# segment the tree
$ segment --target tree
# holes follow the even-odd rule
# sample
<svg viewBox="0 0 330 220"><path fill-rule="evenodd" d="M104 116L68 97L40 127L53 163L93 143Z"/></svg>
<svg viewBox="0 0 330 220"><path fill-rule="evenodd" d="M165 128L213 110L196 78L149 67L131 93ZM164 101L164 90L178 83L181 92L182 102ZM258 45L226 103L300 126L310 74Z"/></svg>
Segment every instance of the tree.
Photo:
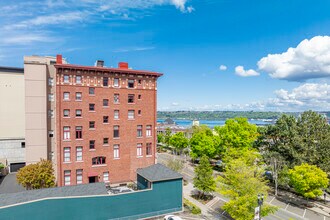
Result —
<svg viewBox="0 0 330 220"><path fill-rule="evenodd" d="M164 134L163 133L159 133L158 135L157 133L157 142L159 143L163 143L164 141Z"/></svg>
<svg viewBox="0 0 330 220"><path fill-rule="evenodd" d="M202 127L195 130L194 130L193 134L190 140L190 150L191 148L190 156L194 159L195 159L204 155L205 155L210 158L213 158L219 151L219 137L214 135L211 130L207 127L201 126Z"/></svg>
<svg viewBox="0 0 330 220"><path fill-rule="evenodd" d="M306 163L303 163L303 164L299 166L295 166L293 169L289 170L290 185L292 185L296 192L307 198L314 198L318 196L322 195L322 190L323 188L327 188L329 184L329 181L326 173L316 166L314 165L310 165Z"/></svg>
<svg viewBox="0 0 330 220"><path fill-rule="evenodd" d="M52 164L52 162L48 160L41 159L41 161L35 164L31 164L24 167L19 170L16 177L17 178L17 182L27 189L29 190L32 189L48 188L56 186L55 185L55 181L54 170Z"/></svg>
<svg viewBox="0 0 330 220"><path fill-rule="evenodd" d="M165 145L166 143L167 148L170 144L170 139L172 135L171 129L170 128L166 128L164 136L164 140L163 138Z"/></svg>
<svg viewBox="0 0 330 220"><path fill-rule="evenodd" d="M207 156L203 155L201 158L199 165L195 168L195 177L193 178L193 182L194 186L202 192L201 197L203 197L205 193L212 192L214 191L216 186L215 181L212 175L213 173L212 167L210 164Z"/></svg>
<svg viewBox="0 0 330 220"><path fill-rule="evenodd" d="M233 118L235 119L230 119L226 120L225 125L221 127L217 126L216 125L215 130L218 134L220 138L220 145L222 145L225 149L232 148L244 148L252 146L252 144L257 138L258 137L257 126L248 122L247 118Z"/></svg>
<svg viewBox="0 0 330 220"><path fill-rule="evenodd" d="M185 136L183 132L179 132L173 135L172 135L169 141L170 145L174 147L177 153L178 151L181 155L183 149L189 146L189 141Z"/></svg>
<svg viewBox="0 0 330 220"><path fill-rule="evenodd" d="M253 219L254 215L254 209L258 206L257 201L258 194L263 194L265 199L267 196L268 187L266 182L262 176L263 170L256 165L246 164L245 160L241 159L235 159L226 164L226 168L223 177L219 176L217 180L218 185L217 190L221 193L225 195L230 199L222 208L235 219L240 220ZM275 212L277 208L264 203L261 212L261 216L267 216L267 215Z"/></svg>
<svg viewBox="0 0 330 220"><path fill-rule="evenodd" d="M169 161L168 159L166 166L175 171L180 173L182 170L184 166L184 162L180 160L176 159L170 159Z"/></svg>

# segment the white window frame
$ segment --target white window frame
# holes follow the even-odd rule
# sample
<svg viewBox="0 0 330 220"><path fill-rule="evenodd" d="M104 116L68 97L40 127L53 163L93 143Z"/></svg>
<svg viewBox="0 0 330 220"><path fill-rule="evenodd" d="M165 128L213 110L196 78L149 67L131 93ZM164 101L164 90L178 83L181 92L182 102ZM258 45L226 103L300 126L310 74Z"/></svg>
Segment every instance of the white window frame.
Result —
<svg viewBox="0 0 330 220"><path fill-rule="evenodd" d="M63 100L67 101L70 100L70 92L64 92L63 95Z"/></svg>
<svg viewBox="0 0 330 220"><path fill-rule="evenodd" d="M82 101L82 93L80 92L76 92L75 96L75 100L78 101Z"/></svg>
<svg viewBox="0 0 330 220"><path fill-rule="evenodd" d="M70 162L71 160L71 148L69 147L64 147L63 151L64 149L64 162Z"/></svg>
<svg viewBox="0 0 330 220"><path fill-rule="evenodd" d="M103 181L105 182L109 182L109 172L103 172Z"/></svg>
<svg viewBox="0 0 330 220"><path fill-rule="evenodd" d="M146 137L152 137L152 125L147 125L146 128Z"/></svg>
<svg viewBox="0 0 330 220"><path fill-rule="evenodd" d="M76 77L76 84L82 84L82 76L78 75ZM79 79L79 80L78 81L78 79Z"/></svg>
<svg viewBox="0 0 330 220"><path fill-rule="evenodd" d="M83 161L83 147L79 146L77 147L76 148L76 161Z"/></svg>
<svg viewBox="0 0 330 220"><path fill-rule="evenodd" d="M83 182L83 169L77 169L76 172L76 182L77 186L78 184L82 184Z"/></svg>
<svg viewBox="0 0 330 220"><path fill-rule="evenodd" d="M142 143L138 143L137 146L137 157L143 157Z"/></svg>
<svg viewBox="0 0 330 220"><path fill-rule="evenodd" d="M63 82L65 83L69 83L70 82L70 78L69 75L63 75Z"/></svg>
<svg viewBox="0 0 330 220"><path fill-rule="evenodd" d="M113 87L119 87L119 78L114 78L113 85Z"/></svg>
<svg viewBox="0 0 330 220"><path fill-rule="evenodd" d="M71 170L65 170L64 173L64 185L67 186L71 185Z"/></svg>
<svg viewBox="0 0 330 220"><path fill-rule="evenodd" d="M119 117L120 119L119 110L114 110L114 119L119 119Z"/></svg>
<svg viewBox="0 0 330 220"><path fill-rule="evenodd" d="M120 147L117 143L116 145L113 145L114 159L119 159L120 157Z"/></svg>
<svg viewBox="0 0 330 220"><path fill-rule="evenodd" d="M64 126L63 129L63 139L66 140L70 140L70 127L68 126Z"/></svg>
<svg viewBox="0 0 330 220"><path fill-rule="evenodd" d="M135 119L135 110L128 110L128 119Z"/></svg>

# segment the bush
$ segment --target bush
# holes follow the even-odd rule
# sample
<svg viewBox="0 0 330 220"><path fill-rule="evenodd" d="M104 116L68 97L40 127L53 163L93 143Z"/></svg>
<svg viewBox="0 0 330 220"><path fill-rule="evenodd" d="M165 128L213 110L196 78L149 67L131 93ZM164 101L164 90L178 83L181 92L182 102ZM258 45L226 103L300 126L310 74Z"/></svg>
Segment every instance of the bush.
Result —
<svg viewBox="0 0 330 220"><path fill-rule="evenodd" d="M197 206L189 201L190 200L184 199L184 206L188 208L191 212L193 214L198 215L196 214L201 214L201 209Z"/></svg>

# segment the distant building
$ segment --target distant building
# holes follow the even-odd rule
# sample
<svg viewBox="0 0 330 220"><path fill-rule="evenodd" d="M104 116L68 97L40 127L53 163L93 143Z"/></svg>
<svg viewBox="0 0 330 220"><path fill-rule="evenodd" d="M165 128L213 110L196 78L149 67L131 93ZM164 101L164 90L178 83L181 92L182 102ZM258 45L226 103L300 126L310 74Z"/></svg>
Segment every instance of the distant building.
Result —
<svg viewBox="0 0 330 220"><path fill-rule="evenodd" d="M25 121L24 108L25 110L24 101L24 72L23 68L9 67L0 67L0 101L1 105L0 110L0 158L1 162L6 161L9 166L9 171L14 172L18 170L21 167L25 165Z"/></svg>
<svg viewBox="0 0 330 220"><path fill-rule="evenodd" d="M128 68L128 64L123 62L119 63L118 68L106 68L103 61L97 61L95 66L87 66L67 64L60 54L56 57L46 57L30 56L24 58L26 111L26 157L27 163L34 163L43 158L52 160L55 166L58 186L97 182L101 181L113 183L136 180L136 169L155 164L156 126L156 110L157 80L162 74L154 72L132 70Z"/></svg>
<svg viewBox="0 0 330 220"><path fill-rule="evenodd" d="M200 126L200 124L199 120L193 120L192 125L193 126Z"/></svg>

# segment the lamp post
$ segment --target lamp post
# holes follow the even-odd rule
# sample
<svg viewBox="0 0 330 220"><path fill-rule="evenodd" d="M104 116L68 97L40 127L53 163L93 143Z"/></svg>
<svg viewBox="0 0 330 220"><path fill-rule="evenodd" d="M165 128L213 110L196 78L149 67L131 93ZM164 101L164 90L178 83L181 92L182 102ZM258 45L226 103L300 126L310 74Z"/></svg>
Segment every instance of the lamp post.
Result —
<svg viewBox="0 0 330 220"><path fill-rule="evenodd" d="M264 199L264 195L263 194L259 195L261 194L258 194L258 199L259 213L259 220L261 220L261 207L263 204Z"/></svg>

